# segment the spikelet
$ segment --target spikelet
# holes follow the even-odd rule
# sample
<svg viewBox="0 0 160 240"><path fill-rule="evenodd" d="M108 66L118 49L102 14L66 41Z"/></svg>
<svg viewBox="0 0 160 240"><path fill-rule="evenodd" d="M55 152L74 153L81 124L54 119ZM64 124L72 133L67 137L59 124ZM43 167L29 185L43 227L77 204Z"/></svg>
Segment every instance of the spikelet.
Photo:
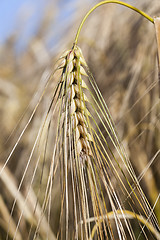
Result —
<svg viewBox="0 0 160 240"><path fill-rule="evenodd" d="M79 47L76 46L76 47L71 50L72 51L68 51L60 58L64 58L60 66L64 63L66 64L64 65L63 66L63 70L62 79L66 79L66 87L64 97L67 96L66 97L68 104L68 110L69 118L71 118L72 126L72 130L76 140L75 149L78 155L82 154L91 155L90 141L92 141L92 138L89 132L88 133L88 128L85 115L87 114L86 103L89 100L83 92L83 88L87 88L87 86L83 79L82 80L83 76L88 76L85 70L84 69L87 65L81 51Z"/></svg>

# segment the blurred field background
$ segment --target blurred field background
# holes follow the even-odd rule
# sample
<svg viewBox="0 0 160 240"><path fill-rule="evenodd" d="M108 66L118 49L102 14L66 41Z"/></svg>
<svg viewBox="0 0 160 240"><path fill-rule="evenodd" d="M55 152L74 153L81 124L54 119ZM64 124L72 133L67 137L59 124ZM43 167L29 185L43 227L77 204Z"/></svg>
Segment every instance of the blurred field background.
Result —
<svg viewBox="0 0 160 240"><path fill-rule="evenodd" d="M90 69L95 78L115 122L119 137L131 161L141 185L151 205L155 205L155 213L160 222L160 201L159 196L160 188L160 112L157 55L156 39L154 25L130 10L113 4L109 4L96 10L89 18L84 25L80 36L79 43ZM15 144L42 92L46 80L58 56L65 50L72 47L77 28L83 16L97 1L84 1L80 0L72 1L44 0L38 1L8 1L0 1L0 128L0 150L1 168ZM41 117L47 103L47 98L42 103L28 130L18 145L4 172L1 176L0 193L0 238L4 239L9 217L10 210L17 192L16 188L22 176L27 157L33 145L33 137L38 128ZM124 1L132 4L152 16L160 16L160 4L158 0L147 0L135 1ZM34 183L33 190L25 215L26 223L24 219L16 239L25 239L28 224L31 224L30 213L31 204L35 202L35 193L38 188ZM25 198L25 192L27 188L27 178L23 186L21 196L16 208L21 208L21 203ZM56 232L58 227L55 216L50 232ZM12 232L15 231L17 212L12 219ZM52 207L59 215L59 205L56 201ZM42 238L45 227L45 223L41 233ZM37 184L40 178L37 175ZM45 169L47 175L47 163Z"/></svg>

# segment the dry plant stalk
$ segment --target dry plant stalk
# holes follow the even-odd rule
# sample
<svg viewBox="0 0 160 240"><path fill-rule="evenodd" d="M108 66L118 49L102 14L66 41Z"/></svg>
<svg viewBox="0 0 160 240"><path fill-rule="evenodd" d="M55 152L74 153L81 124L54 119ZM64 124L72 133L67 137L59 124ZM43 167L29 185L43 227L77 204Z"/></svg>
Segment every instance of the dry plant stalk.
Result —
<svg viewBox="0 0 160 240"><path fill-rule="evenodd" d="M154 20L155 27L156 33L157 42L158 52L158 60L159 74L159 83L160 81L160 17L155 17ZM159 84L159 97L160 95L160 82Z"/></svg>
<svg viewBox="0 0 160 240"><path fill-rule="evenodd" d="M158 61L159 59L158 63L160 64L160 17L155 17L154 20L155 27L157 40L158 54Z"/></svg>

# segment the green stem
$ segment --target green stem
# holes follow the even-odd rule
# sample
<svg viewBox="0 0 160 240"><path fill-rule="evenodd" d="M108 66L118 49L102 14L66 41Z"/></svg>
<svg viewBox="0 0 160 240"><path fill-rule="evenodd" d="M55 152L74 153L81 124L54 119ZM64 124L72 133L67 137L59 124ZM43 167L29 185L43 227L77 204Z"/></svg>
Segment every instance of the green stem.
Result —
<svg viewBox="0 0 160 240"><path fill-rule="evenodd" d="M89 11L85 16L82 21L79 27L75 38L74 45L77 45L78 40L79 36L81 30L83 25L90 14L97 8L102 5L109 3L114 3L122 5L133 10L137 12L147 19L151 22L154 23L154 19L148 15L144 12L132 6L131 5L117 0L118 1L110 0L110 1L108 0L107 1L103 1L97 4L91 9Z"/></svg>

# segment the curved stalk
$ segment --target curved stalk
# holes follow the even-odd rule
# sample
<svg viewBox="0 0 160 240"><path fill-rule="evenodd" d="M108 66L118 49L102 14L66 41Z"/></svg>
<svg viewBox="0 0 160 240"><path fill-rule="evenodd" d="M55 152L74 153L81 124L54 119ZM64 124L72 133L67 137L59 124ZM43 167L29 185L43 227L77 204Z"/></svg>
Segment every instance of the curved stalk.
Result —
<svg viewBox="0 0 160 240"><path fill-rule="evenodd" d="M81 30L83 25L90 14L97 8L102 5L109 3L113 3L125 6L126 7L131 9L136 12L140 14L148 20L154 24L154 19L144 12L138 9L133 6L132 6L129 4L116 0L105 0L107 1L103 1L97 4L91 9L88 12L83 19L79 27L75 38L74 45L77 45L78 40L79 36Z"/></svg>
<svg viewBox="0 0 160 240"><path fill-rule="evenodd" d="M123 219L125 215L125 218L130 219L136 219L147 227L153 234L157 239L160 239L160 233L149 223L147 219L142 216L139 215L133 212L127 210L121 211L122 210L117 210L116 213L119 217ZM112 211L110 212L106 215L101 217L101 221L105 218L114 219L114 212ZM97 229L97 225L95 224L92 230L91 236L90 236L92 240L94 237L95 233ZM95 221L95 218L88 219L90 220L90 222Z"/></svg>

